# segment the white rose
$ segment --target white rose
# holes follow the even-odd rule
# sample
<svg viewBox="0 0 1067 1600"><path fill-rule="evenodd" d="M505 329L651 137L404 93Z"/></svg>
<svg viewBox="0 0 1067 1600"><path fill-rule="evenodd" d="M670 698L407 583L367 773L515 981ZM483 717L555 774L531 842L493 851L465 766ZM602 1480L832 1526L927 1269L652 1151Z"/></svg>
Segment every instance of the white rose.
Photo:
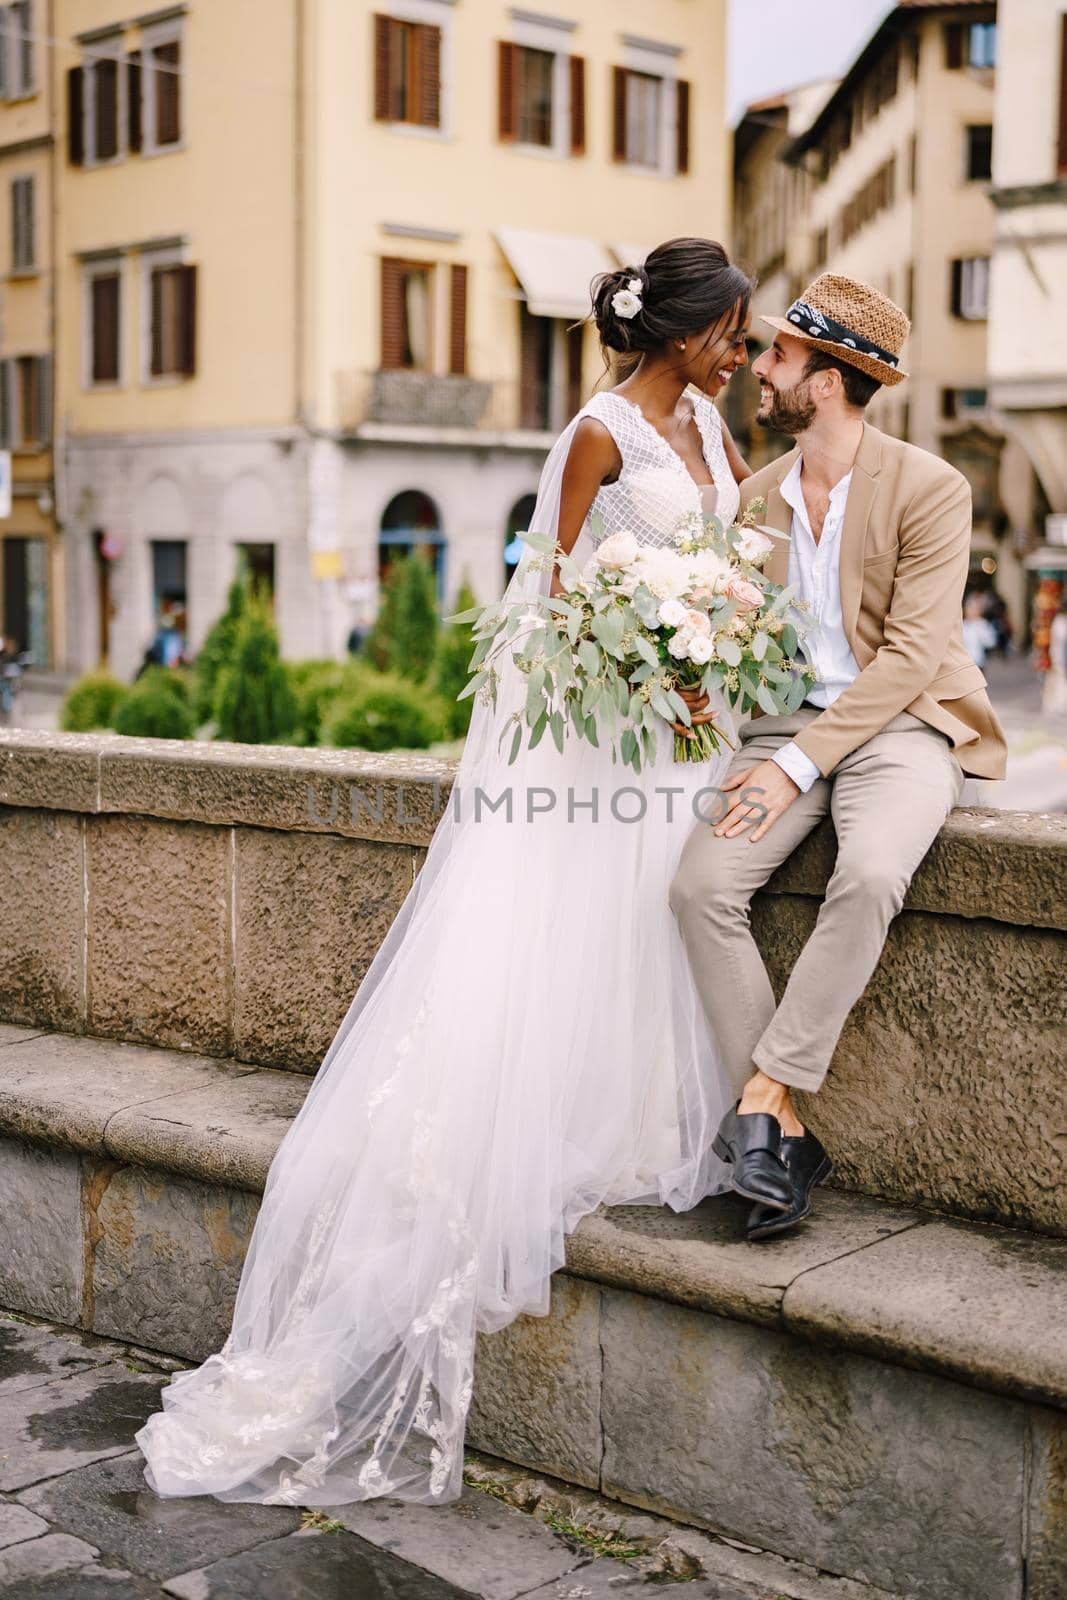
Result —
<svg viewBox="0 0 1067 1600"><path fill-rule="evenodd" d="M635 316L642 306L642 302L636 293L628 289L623 289L616 292L612 297L611 304L617 315L625 319L629 319Z"/></svg>
<svg viewBox="0 0 1067 1600"><path fill-rule="evenodd" d="M685 606L678 599L667 599L662 602L658 610L658 616L660 623L666 627L679 628L685 623L688 614Z"/></svg>
<svg viewBox="0 0 1067 1600"><path fill-rule="evenodd" d="M710 638L701 634L693 638L689 646L688 655L690 661L699 665L703 665L710 661L714 652L714 648Z"/></svg>
<svg viewBox="0 0 1067 1600"><path fill-rule="evenodd" d="M626 531L620 531L608 537L598 545L595 554L595 561L602 567L613 569L621 569L630 566L638 555L639 548L635 535Z"/></svg>
<svg viewBox="0 0 1067 1600"><path fill-rule="evenodd" d="M680 598L688 588L690 576L687 562L676 552L667 548L653 547L640 550L636 566L642 580L658 599Z"/></svg>
<svg viewBox="0 0 1067 1600"><path fill-rule="evenodd" d="M690 636L684 632L674 633L668 644L668 651L675 658L681 660L687 659L690 650L691 642Z"/></svg>
<svg viewBox="0 0 1067 1600"><path fill-rule="evenodd" d="M704 635L711 635L711 621L705 612L693 609L689 609L686 613L687 626L691 632Z"/></svg>
<svg viewBox="0 0 1067 1600"><path fill-rule="evenodd" d="M738 542L735 550L741 559L751 564L759 564L773 548L773 541L755 528L750 527L745 529Z"/></svg>
<svg viewBox="0 0 1067 1600"><path fill-rule="evenodd" d="M709 599L721 590L734 571L729 562L713 550L703 550L688 558L691 577L690 594L694 600Z"/></svg>

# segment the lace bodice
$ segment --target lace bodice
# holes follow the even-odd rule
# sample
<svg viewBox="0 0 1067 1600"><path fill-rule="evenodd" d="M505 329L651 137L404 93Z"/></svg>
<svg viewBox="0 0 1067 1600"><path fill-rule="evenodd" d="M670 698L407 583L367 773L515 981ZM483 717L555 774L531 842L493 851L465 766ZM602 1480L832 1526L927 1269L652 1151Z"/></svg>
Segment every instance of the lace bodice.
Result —
<svg viewBox="0 0 1067 1600"><path fill-rule="evenodd" d="M702 509L701 492L681 457L633 403L611 390L596 393L579 413L596 417L612 434L622 458L622 471L614 483L601 485L588 514L602 519L599 540L626 529L642 544L661 545L670 543L677 524L689 511ZM715 513L727 526L735 520L741 496L727 461L718 411L706 396L695 396L695 415L703 443L703 454L717 491Z"/></svg>

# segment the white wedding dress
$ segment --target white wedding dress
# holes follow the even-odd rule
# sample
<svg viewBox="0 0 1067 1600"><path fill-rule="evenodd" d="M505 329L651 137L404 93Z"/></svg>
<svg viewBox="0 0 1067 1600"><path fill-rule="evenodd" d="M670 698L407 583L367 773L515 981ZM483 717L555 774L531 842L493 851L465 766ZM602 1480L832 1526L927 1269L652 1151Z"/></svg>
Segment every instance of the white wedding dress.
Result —
<svg viewBox="0 0 1067 1600"><path fill-rule="evenodd" d="M422 869L343 1021L271 1166L237 1294L232 1329L220 1351L168 1383L160 1410L136 1433L150 1487L161 1496L213 1495L221 1500L323 1507L383 1495L436 1504L459 1495L476 1332L497 1330L521 1313L547 1314L551 1275L564 1261L564 1235L601 1203L665 1203L680 1211L728 1187L727 1170L709 1147L730 1095L667 901L671 875L693 820L692 797L718 783L731 751L709 764L674 764L671 732L664 724L657 759L637 777L602 748L568 737L561 755L548 738L509 767L497 747L502 718L524 700L524 681L508 661L496 711L477 706L452 797ZM633 404L612 391L596 394L579 414L600 418L619 444L622 476L597 493L601 537L626 527L644 544L665 544L682 515L701 506L700 491L681 458ZM714 406L701 395L696 414L722 518L733 521L739 503ZM558 439L543 469L533 530L555 534L561 473L577 418ZM526 554L508 592L544 593L548 578ZM510 786L513 817L472 804L478 787L495 802ZM588 521L574 555L591 549ZM733 738L730 715L720 706L720 723Z"/></svg>

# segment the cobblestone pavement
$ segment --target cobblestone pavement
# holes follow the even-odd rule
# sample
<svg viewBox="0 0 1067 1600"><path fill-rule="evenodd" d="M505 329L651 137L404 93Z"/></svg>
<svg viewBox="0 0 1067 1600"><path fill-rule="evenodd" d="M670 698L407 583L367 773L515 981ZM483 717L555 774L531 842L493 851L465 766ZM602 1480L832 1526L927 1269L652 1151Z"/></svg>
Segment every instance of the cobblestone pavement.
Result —
<svg viewBox="0 0 1067 1600"><path fill-rule="evenodd" d="M472 1455L462 1499L438 1509L382 1500L319 1511L217 1502L212 1496L160 1500L147 1486L133 1434L159 1405L159 1390L178 1361L0 1309L0 1596L29 1600L433 1600L610 1600L653 1600L675 1590L687 1600L894 1600L875 1590L697 1532Z"/></svg>
<svg viewBox="0 0 1067 1600"><path fill-rule="evenodd" d="M1045 812L1067 812L1067 716L1046 714L1041 707L1042 683L1027 657L1008 660L992 659L985 668L991 698L1005 729L1009 748L1007 779L978 785L978 795L972 800L965 796L965 802L1000 808Z"/></svg>

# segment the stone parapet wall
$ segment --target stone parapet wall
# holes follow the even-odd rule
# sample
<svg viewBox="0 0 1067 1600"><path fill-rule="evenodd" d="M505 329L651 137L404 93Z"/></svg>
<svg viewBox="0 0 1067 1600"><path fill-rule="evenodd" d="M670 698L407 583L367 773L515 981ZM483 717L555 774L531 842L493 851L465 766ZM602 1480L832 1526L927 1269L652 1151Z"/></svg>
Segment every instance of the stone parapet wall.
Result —
<svg viewBox="0 0 1067 1600"><path fill-rule="evenodd" d="M453 765L420 757L15 731L0 734L0 890L7 915L0 961L0 1020L190 1050L305 1073L314 1073L369 963L418 871L453 778ZM838 1160L838 1182L889 1198L1067 1235L1067 817L961 810L954 813L916 876L877 973L841 1037L829 1083L804 1109ZM757 935L779 991L814 920L833 860L833 831L827 823L795 854L753 906Z"/></svg>

